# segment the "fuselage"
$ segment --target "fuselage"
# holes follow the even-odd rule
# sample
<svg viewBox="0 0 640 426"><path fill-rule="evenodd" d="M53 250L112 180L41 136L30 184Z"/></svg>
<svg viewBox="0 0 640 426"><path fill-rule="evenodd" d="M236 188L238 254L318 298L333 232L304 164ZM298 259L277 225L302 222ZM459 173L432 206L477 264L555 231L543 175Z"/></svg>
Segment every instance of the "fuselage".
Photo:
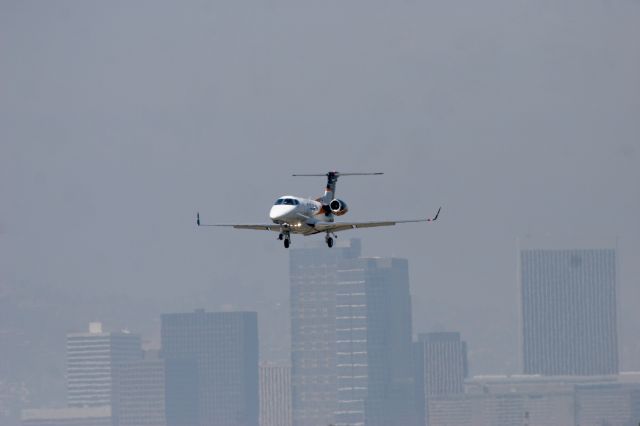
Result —
<svg viewBox="0 0 640 426"><path fill-rule="evenodd" d="M277 199L271 208L269 214L270 219L276 224L280 224L289 228L290 232L304 234L309 234L316 233L313 226L317 221L328 222L334 222L334 215L329 211L327 212L322 203L316 200L287 195Z"/></svg>

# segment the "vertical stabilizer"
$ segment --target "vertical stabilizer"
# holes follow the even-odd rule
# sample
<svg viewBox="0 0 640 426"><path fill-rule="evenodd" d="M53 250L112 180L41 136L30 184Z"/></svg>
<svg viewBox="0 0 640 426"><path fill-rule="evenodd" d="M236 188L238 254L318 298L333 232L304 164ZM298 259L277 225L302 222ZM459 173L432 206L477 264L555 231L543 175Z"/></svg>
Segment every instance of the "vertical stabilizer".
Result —
<svg viewBox="0 0 640 426"><path fill-rule="evenodd" d="M380 172L368 173L342 173L335 171L331 171L325 174L294 174L293 176L327 176L327 184L323 196L316 200L320 202L324 205L328 205L335 197L336 187L337 181L339 176L347 176L370 175L380 175L384 174Z"/></svg>

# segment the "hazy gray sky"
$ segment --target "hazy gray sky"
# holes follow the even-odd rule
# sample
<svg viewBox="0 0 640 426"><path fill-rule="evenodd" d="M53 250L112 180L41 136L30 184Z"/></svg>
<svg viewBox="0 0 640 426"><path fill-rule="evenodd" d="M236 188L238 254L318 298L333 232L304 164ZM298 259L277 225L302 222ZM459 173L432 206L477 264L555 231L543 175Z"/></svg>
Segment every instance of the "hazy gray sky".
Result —
<svg viewBox="0 0 640 426"><path fill-rule="evenodd" d="M442 219L435 224L357 231L339 237L362 237L365 255L408 257L414 305L414 333L439 329L460 330L470 345L472 373L518 372L518 307L516 238L523 235L561 235L569 245L589 237L619 237L622 367L640 370L640 225L640 3L636 0L283 1L4 1L0 2L0 290L16 287L65 295L63 311L78 312L67 327L79 327L94 317L112 316L116 325L150 333L158 328L158 313L199 307L259 309L264 357L288 323L288 255L272 233L194 228L196 209L210 222L265 222L272 201L281 194L318 195L325 181L289 177L292 172L385 171L382 177L340 179L337 194L349 202L351 220L410 218L431 215L442 204ZM2 321L16 328L13 318L4 314ZM138 308L150 313L141 318L134 314ZM94 314L81 309L84 300Z"/></svg>

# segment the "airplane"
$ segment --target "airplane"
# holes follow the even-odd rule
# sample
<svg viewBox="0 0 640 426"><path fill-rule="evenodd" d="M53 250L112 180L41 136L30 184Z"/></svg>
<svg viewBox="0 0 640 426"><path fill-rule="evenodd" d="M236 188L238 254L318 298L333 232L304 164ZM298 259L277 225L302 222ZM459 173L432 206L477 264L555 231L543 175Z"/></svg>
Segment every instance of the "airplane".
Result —
<svg viewBox="0 0 640 426"><path fill-rule="evenodd" d="M359 222L335 222L335 216L340 217L348 212L348 207L345 201L335 198L337 179L342 176L363 176L382 175L382 172L368 173L340 173L336 171L331 171L325 174L293 174L294 177L313 177L320 176L328 178L323 197L311 199L287 195L278 198L270 210L269 217L273 223L267 224L206 224L201 222L199 212L197 213L196 224L200 227L231 227L237 229L262 230L278 232L278 240L284 241L284 247L289 248L291 241L291 234L311 235L325 233L325 242L329 248L333 247L337 232L353 229L386 226L391 226L401 223L430 222L436 221L441 211L440 207L434 217L421 219Z"/></svg>

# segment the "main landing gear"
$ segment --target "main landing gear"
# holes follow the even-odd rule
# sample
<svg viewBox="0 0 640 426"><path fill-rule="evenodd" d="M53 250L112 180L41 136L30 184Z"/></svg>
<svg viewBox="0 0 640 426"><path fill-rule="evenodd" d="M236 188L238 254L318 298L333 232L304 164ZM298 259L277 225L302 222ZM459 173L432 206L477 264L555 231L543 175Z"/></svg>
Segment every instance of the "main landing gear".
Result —
<svg viewBox="0 0 640 426"><path fill-rule="evenodd" d="M331 235L332 234L327 233L325 237L325 241L327 245L329 248L333 247L334 241L334 240ZM332 235L336 238L338 237L336 235Z"/></svg>
<svg viewBox="0 0 640 426"><path fill-rule="evenodd" d="M278 240L284 240L284 246L285 248L289 248L290 244L290 234L287 232L283 233L280 233L278 236Z"/></svg>

